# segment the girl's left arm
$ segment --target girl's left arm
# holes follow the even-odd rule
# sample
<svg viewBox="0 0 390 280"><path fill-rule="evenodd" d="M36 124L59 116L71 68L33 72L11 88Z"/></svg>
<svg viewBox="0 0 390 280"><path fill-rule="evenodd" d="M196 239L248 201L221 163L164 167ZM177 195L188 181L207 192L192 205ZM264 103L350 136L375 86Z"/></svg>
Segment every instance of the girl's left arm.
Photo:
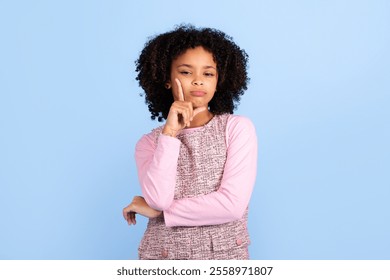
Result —
<svg viewBox="0 0 390 280"><path fill-rule="evenodd" d="M165 222L167 227L178 226L191 226L212 225L225 223L241 219L248 205L255 182L257 169L257 138L254 126L249 119L239 116L231 116L227 123L226 136L228 148L227 159L225 165L224 172L219 189L216 191L206 195L178 200L174 200L170 207L164 210L164 216Z"/></svg>

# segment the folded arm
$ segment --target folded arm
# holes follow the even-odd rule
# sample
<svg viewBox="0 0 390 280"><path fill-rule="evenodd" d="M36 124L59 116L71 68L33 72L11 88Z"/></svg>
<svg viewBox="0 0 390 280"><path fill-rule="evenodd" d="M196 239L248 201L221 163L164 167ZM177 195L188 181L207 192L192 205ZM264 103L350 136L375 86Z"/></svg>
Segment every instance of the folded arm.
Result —
<svg viewBox="0 0 390 280"><path fill-rule="evenodd" d="M149 206L157 210L165 210L173 203L176 180L177 164L180 148L180 141L176 138L164 135L160 135L157 144L155 143L152 135L148 134L143 136L137 144L135 154L139 181L141 186L143 197Z"/></svg>
<svg viewBox="0 0 390 280"><path fill-rule="evenodd" d="M224 172L220 186L218 190L209 194L197 197L174 200L168 209L164 209L164 215L166 226L189 226L212 225L225 223L240 219L243 215L248 205L255 182L257 167L257 139L255 129L253 125L248 119L237 116L233 116L234 119L228 122L227 133L228 149Z"/></svg>

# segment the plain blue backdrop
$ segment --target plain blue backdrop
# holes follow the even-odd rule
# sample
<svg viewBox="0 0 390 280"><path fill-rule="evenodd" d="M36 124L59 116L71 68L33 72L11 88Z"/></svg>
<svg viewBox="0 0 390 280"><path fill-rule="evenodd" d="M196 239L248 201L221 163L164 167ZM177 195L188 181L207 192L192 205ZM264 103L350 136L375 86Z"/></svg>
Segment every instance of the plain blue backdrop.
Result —
<svg viewBox="0 0 390 280"><path fill-rule="evenodd" d="M386 0L277 1L218 1L202 0L187 2L170 0L158 1L0 1L0 227L0 259L136 259L138 246L146 225L146 218L139 217L136 227L128 227L122 216L122 208L128 204L134 195L140 194L134 159L134 147L138 139L160 123L152 121L137 83L134 63L148 37L172 29L176 24L189 23L202 27L214 27L227 33L249 54L251 83L236 113L250 117L256 126L259 140L259 160L258 175L250 206L249 228L252 240L250 251L252 259L390 259L390 112L390 2Z"/></svg>

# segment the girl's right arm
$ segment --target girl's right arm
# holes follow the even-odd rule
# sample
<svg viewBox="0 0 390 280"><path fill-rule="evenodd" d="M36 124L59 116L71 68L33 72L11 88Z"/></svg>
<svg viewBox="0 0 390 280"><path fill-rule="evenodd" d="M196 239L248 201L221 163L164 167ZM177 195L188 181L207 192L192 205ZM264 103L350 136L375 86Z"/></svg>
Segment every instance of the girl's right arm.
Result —
<svg viewBox="0 0 390 280"><path fill-rule="evenodd" d="M176 78L177 88L177 96L173 95L175 100L171 106L164 127L156 145L152 134L144 135L136 145L136 154L135 154L139 180L144 198L147 203L151 208L162 211L168 208L173 203L176 180L177 161L179 156L180 146L181 142L176 137L177 133L189 124L196 115L201 112L206 110L205 106L194 109L192 103L184 100L184 93L180 81Z"/></svg>
<svg viewBox="0 0 390 280"><path fill-rule="evenodd" d="M148 205L152 208L160 211L168 208L173 203L176 180L177 164L180 148L180 141L175 138L161 134L158 139L157 145L154 140L154 136L151 132L150 134L144 135L138 142L136 146L135 156L137 167L139 180L143 196Z"/></svg>

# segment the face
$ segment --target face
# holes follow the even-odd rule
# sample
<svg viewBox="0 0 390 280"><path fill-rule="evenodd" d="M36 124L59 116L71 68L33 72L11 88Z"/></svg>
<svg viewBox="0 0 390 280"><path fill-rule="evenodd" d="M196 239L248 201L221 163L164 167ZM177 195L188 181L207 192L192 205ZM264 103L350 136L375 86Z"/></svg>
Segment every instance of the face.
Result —
<svg viewBox="0 0 390 280"><path fill-rule="evenodd" d="M168 84L172 87L173 96L175 101L179 99L178 90L178 86L175 80L176 78L180 80L183 91L185 101L189 101L192 102L194 108L208 105L215 93L218 79L217 66L212 54L200 46L193 49L189 49L184 53L178 57L172 62L171 67L170 80Z"/></svg>

